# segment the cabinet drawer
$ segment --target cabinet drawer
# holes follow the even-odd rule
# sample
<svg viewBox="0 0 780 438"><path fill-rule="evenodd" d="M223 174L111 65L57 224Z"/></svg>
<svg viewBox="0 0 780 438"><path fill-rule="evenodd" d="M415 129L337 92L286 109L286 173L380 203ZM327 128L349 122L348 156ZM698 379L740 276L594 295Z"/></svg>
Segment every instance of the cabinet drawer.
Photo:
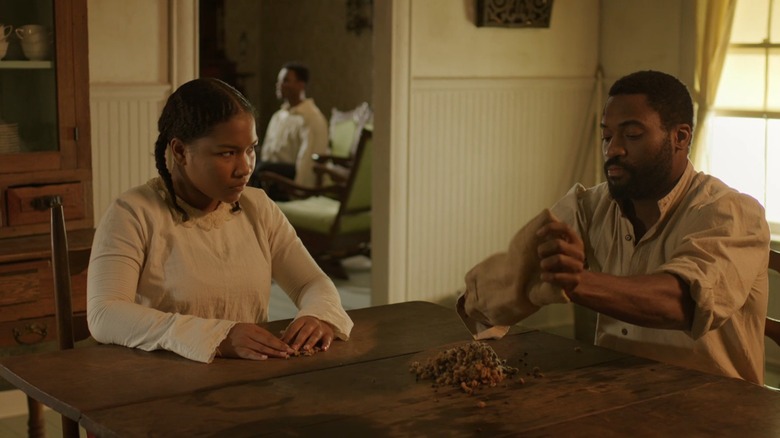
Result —
<svg viewBox="0 0 780 438"><path fill-rule="evenodd" d="M48 316L53 315L55 303L54 298L53 274L50 261L46 259L0 265L0 322Z"/></svg>
<svg viewBox="0 0 780 438"><path fill-rule="evenodd" d="M42 317L54 315L55 311L54 283L52 269L48 259L0 265L0 322ZM71 292L72 312L77 313L86 312L86 299L87 267L89 255L89 250L71 252L70 264L71 270Z"/></svg>
<svg viewBox="0 0 780 438"><path fill-rule="evenodd" d="M0 306L8 306L36 302L43 294L52 289L44 285L42 289L41 281L45 279L47 273L50 269L50 263L46 260L35 261L0 265Z"/></svg>
<svg viewBox="0 0 780 438"><path fill-rule="evenodd" d="M81 182L8 188L6 192L7 222L9 226L15 226L50 222L50 212L48 208L36 207L36 199L56 195L62 197L65 219L70 220L82 219L85 215L85 203L83 186Z"/></svg>

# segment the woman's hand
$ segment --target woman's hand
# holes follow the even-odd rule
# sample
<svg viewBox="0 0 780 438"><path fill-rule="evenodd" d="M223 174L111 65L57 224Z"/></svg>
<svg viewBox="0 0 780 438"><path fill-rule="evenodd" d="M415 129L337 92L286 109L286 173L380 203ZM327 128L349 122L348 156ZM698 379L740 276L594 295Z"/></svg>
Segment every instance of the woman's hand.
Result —
<svg viewBox="0 0 780 438"><path fill-rule="evenodd" d="M264 360L270 357L285 358L294 352L288 345L265 329L253 323L238 323L232 327L227 336L220 344L218 348L218 355L224 357L232 357L255 360Z"/></svg>
<svg viewBox="0 0 780 438"><path fill-rule="evenodd" d="M322 351L326 351L331 344L334 338L334 332L331 325L312 316L302 316L291 323L287 328L282 336L281 341L290 345L294 351L298 351L301 347L305 350L310 350L319 343Z"/></svg>

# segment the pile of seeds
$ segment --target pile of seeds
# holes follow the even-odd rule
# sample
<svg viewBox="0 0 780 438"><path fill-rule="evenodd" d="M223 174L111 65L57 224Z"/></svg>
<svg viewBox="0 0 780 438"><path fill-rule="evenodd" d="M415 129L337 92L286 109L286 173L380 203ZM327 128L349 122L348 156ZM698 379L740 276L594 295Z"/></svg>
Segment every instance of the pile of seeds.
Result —
<svg viewBox="0 0 780 438"><path fill-rule="evenodd" d="M417 379L430 379L434 381L433 386L451 385L460 387L464 392L471 394L481 385L493 387L505 379L519 372L517 368L506 365L506 361L500 359L493 349L487 343L475 341L465 345L446 350L431 358L424 365L416 361L411 364L409 371L416 374Z"/></svg>
<svg viewBox="0 0 780 438"><path fill-rule="evenodd" d="M288 358L292 357L311 356L312 356L318 352L322 351L320 347L319 346L315 346L310 349L306 350L302 348L290 354L289 354Z"/></svg>

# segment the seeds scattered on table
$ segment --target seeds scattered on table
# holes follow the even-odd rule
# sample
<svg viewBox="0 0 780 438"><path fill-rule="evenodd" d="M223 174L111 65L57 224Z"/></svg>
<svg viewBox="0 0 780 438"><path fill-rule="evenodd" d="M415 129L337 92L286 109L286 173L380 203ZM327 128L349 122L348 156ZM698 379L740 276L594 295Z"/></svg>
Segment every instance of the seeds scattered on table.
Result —
<svg viewBox="0 0 780 438"><path fill-rule="evenodd" d="M418 379L430 379L434 381L433 386L450 385L460 387L464 392L471 394L480 386L488 386L493 387L505 379L519 372L519 369L506 365L506 360L501 360L495 352L487 343L474 341L468 344L443 351L423 364L417 361L413 362L410 367L410 372L415 373Z"/></svg>
<svg viewBox="0 0 780 438"><path fill-rule="evenodd" d="M321 351L321 349L318 345L308 350L302 349L302 348L292 353L287 358L291 357L312 356L317 353Z"/></svg>

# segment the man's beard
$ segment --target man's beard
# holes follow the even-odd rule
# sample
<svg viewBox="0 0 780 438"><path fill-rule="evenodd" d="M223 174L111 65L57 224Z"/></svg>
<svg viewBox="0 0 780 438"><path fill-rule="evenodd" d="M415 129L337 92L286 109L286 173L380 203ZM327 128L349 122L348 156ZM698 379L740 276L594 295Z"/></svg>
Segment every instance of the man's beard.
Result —
<svg viewBox="0 0 780 438"><path fill-rule="evenodd" d="M613 157L604 163L604 170L611 196L617 200L632 199L636 200L659 199L668 193L674 183L671 179L672 167L672 153L671 141L667 138L657 154L645 163L635 166L621 162L619 157ZM623 168L628 175L627 182L617 185L610 181L607 172L607 167L617 165Z"/></svg>

